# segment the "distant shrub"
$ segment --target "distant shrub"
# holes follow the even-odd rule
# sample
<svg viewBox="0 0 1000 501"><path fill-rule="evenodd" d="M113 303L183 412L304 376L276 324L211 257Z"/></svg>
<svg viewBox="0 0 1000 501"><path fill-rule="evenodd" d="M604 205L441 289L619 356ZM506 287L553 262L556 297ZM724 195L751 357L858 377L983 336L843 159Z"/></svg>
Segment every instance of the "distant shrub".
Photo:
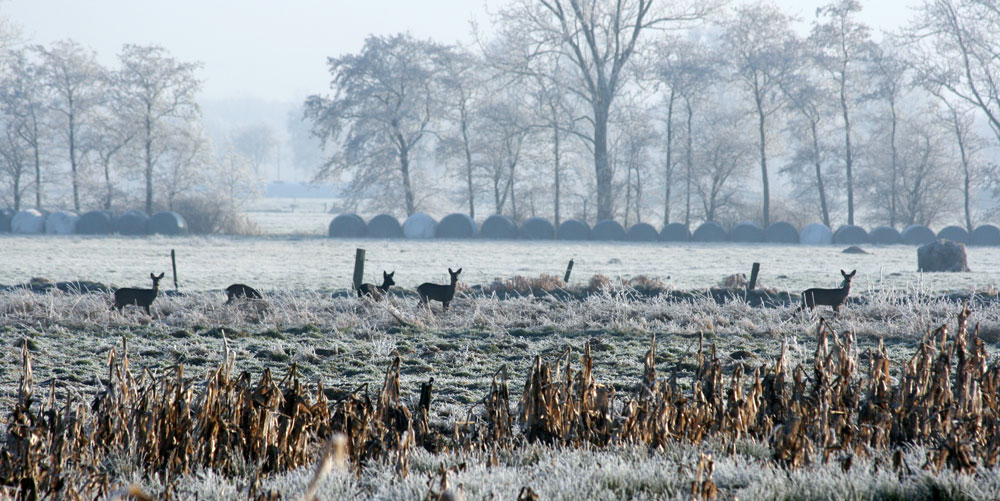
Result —
<svg viewBox="0 0 1000 501"><path fill-rule="evenodd" d="M567 286L561 279L553 275L547 274L543 274L537 277L516 276L506 280L496 279L493 283L486 285L483 289L483 293L487 295L491 295L495 293L502 296L510 294L529 295L538 292L551 292L557 290L563 289Z"/></svg>
<svg viewBox="0 0 1000 501"><path fill-rule="evenodd" d="M173 205L173 210L183 216L187 223L189 232L193 234L257 235L261 232L259 227L244 215L239 213L233 205L223 199L205 196L196 196L176 200Z"/></svg>

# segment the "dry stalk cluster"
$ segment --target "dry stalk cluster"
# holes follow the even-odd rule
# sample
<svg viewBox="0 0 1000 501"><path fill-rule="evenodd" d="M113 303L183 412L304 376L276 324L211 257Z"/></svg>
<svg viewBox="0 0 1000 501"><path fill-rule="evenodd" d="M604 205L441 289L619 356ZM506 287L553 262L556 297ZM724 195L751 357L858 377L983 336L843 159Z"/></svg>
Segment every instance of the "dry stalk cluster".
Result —
<svg viewBox="0 0 1000 501"><path fill-rule="evenodd" d="M885 346L860 358L852 333L836 334L821 320L813 366L789 369L786 349L775 362L754 368L750 374L738 364L726 381L716 351L699 346L694 377L682 387L676 372L666 379L657 376L655 336L645 357L644 372L634 391L620 392L595 380L589 342L584 347L579 370L573 369L569 352L548 363L537 356L529 369L519 403L511 404L506 366L496 373L489 392L464 420L447 429L430 424L432 381L425 384L415 408L401 399L399 357L388 366L381 391L372 397L366 384L330 403L321 384L311 392L299 380L294 365L286 376L276 381L267 370L255 383L247 372L233 377L234 360L227 351L224 364L203 378L184 378L183 365L158 378L144 370L137 378L130 369L127 349L109 354L106 388L87 405L72 396L59 405L52 390L41 409L33 390L31 359L26 343L22 350L22 375L16 404L6 419L7 437L0 450L0 494L27 499L42 497L82 498L112 494L122 476L107 466L119 457L134 465L138 473L161 480L170 495L170 479L204 468L247 480L250 495L269 497L259 489L261 476L298 468L322 458L310 493L333 462L358 472L373 461L390 462L401 477L409 474L411 452L419 446L432 452L476 450L494 453L533 441L577 448L637 443L665 450L672 440L699 443L710 438L725 444L732 454L738 440L750 438L768 444L774 461L785 468L798 468L817 460L838 462L847 471L855 457L895 450L893 467L902 472L911 469L899 451L911 444L924 445L929 451L922 468L966 472L995 467L1000 446L1000 364L989 361L977 329L967 334L968 308L963 306L953 338L945 325L928 334L894 379ZM690 470L692 498L715 497L712 456L704 454Z"/></svg>

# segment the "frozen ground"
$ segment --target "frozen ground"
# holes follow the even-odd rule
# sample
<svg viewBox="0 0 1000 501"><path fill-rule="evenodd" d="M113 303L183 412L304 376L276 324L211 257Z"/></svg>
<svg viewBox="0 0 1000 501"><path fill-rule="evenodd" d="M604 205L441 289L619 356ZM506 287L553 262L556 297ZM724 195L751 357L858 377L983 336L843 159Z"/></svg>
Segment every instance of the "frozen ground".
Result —
<svg viewBox="0 0 1000 501"><path fill-rule="evenodd" d="M843 254L840 246L697 244L491 241L344 240L313 236L207 237L149 237L25 236L8 234L0 236L0 284L13 285L41 276L55 281L92 280L116 286L147 286L149 272L166 272L165 288L171 288L170 249L176 249L180 290L185 291L219 291L237 281L268 291L327 291L350 288L355 248L367 249L365 281L379 282L382 270L394 271L398 286L411 289L424 281L447 281L447 268L463 268L462 283L482 284L517 275L532 276L547 273L561 277L570 258L575 260L571 283L586 281L594 274L627 278L642 274L658 278L678 290L697 290L716 285L724 276L739 272L748 273L753 262L761 262L760 286L796 292L812 286L834 287L840 284L839 269L858 270L853 292L863 295L886 289L934 292L988 290L1000 286L1000 248L967 247L970 273L916 273L916 248L909 246L867 247L868 255Z"/></svg>

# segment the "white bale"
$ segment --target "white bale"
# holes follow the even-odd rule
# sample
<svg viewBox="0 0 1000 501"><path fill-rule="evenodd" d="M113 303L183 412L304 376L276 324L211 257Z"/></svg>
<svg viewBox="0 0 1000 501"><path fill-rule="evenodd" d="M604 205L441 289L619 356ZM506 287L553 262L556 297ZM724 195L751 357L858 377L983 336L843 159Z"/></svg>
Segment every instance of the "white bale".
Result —
<svg viewBox="0 0 1000 501"><path fill-rule="evenodd" d="M15 214L11 221L11 230L13 233L28 234L41 234L44 230L45 217L37 210L31 208L26 210L22 210Z"/></svg>
<svg viewBox="0 0 1000 501"><path fill-rule="evenodd" d="M802 229L800 233L800 243L806 245L831 245L833 242L833 233L831 229L822 223L811 223Z"/></svg>
<svg viewBox="0 0 1000 501"><path fill-rule="evenodd" d="M78 214L68 211L59 211L49 214L45 220L45 233L52 235L67 235L75 233L76 222L79 218Z"/></svg>
<svg viewBox="0 0 1000 501"><path fill-rule="evenodd" d="M433 218L425 213L419 212L408 217L403 224L402 228L404 237L414 239L427 239L434 238L435 234L435 230L437 223Z"/></svg>

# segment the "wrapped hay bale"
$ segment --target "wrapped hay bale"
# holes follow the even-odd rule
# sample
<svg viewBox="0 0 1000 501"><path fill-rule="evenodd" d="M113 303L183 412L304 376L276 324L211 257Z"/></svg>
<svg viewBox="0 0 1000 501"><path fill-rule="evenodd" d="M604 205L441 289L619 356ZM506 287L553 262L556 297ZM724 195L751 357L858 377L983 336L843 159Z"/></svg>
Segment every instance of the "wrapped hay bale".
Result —
<svg viewBox="0 0 1000 501"><path fill-rule="evenodd" d="M880 245L893 245L902 243L902 238L899 231L894 228L887 226L880 226L873 229L869 234L870 243Z"/></svg>
<svg viewBox="0 0 1000 501"><path fill-rule="evenodd" d="M687 242L691 240L691 233L687 225L679 223L671 223L664 226L660 233L659 237L660 241L679 242Z"/></svg>
<svg viewBox="0 0 1000 501"><path fill-rule="evenodd" d="M403 238L403 233L402 227L396 218L387 214L379 214L371 219L367 225L368 236L372 238Z"/></svg>
<svg viewBox="0 0 1000 501"><path fill-rule="evenodd" d="M69 235L75 233L75 227L79 217L76 213L69 211L57 211L48 215L45 220L45 233L52 235Z"/></svg>
<svg viewBox="0 0 1000 501"><path fill-rule="evenodd" d="M557 236L558 240L590 240L591 230L587 223L577 219L570 219L562 222L559 226Z"/></svg>
<svg viewBox="0 0 1000 501"><path fill-rule="evenodd" d="M765 234L764 230L754 222L746 221L739 223L729 230L729 240L733 242L748 243L756 243L763 242Z"/></svg>
<svg viewBox="0 0 1000 501"><path fill-rule="evenodd" d="M721 224L714 221L706 221L697 228L692 235L691 241L696 242L723 242L727 240L727 233Z"/></svg>
<svg viewBox="0 0 1000 501"><path fill-rule="evenodd" d="M430 216L425 213L420 212L410 215L404 222L402 228L403 234L405 238L416 239L427 239L435 237L435 229L437 222Z"/></svg>
<svg viewBox="0 0 1000 501"><path fill-rule="evenodd" d="M113 231L118 234L131 236L147 234L147 224L149 220L149 216L143 212L138 210L131 210L113 219Z"/></svg>
<svg viewBox="0 0 1000 501"><path fill-rule="evenodd" d="M328 229L328 236L331 238L360 238L367 236L367 226L364 220L358 215L351 213L338 214L329 224Z"/></svg>
<svg viewBox="0 0 1000 501"><path fill-rule="evenodd" d="M503 215L495 214L487 218L482 225L479 232L480 237L486 239L515 239L518 235L518 231L516 223L510 218Z"/></svg>
<svg viewBox="0 0 1000 501"><path fill-rule="evenodd" d="M11 232L11 221L13 217L16 213L13 209L5 208L0 210L0 233L6 233Z"/></svg>
<svg viewBox="0 0 1000 501"><path fill-rule="evenodd" d="M654 242L659 239L659 234L653 226L647 223L638 223L629 228L627 235L627 240L631 241Z"/></svg>
<svg viewBox="0 0 1000 501"><path fill-rule="evenodd" d="M931 243L935 241L936 237L932 230L923 225L914 224L909 226L902 231L901 235L903 242L908 245L923 245Z"/></svg>
<svg viewBox="0 0 1000 501"><path fill-rule="evenodd" d="M989 224L984 224L976 228L970 237L971 244L978 246L1000 246L1000 228Z"/></svg>
<svg viewBox="0 0 1000 501"><path fill-rule="evenodd" d="M21 234L41 234L44 230L45 216L39 211L35 209L26 209L18 212L11 218L11 232Z"/></svg>
<svg viewBox="0 0 1000 501"><path fill-rule="evenodd" d="M765 231L765 241L769 243L775 243L798 244L800 241L799 233L794 226L786 222L776 222L769 225Z"/></svg>
<svg viewBox="0 0 1000 501"><path fill-rule="evenodd" d="M626 239L626 233L624 229L620 224L613 220L607 219L598 222L591 231L591 240L610 241L621 241Z"/></svg>
<svg viewBox="0 0 1000 501"><path fill-rule="evenodd" d="M462 239L475 237L478 232L478 228L476 223L468 214L454 213L444 217L435 227L435 238L443 238Z"/></svg>
<svg viewBox="0 0 1000 501"><path fill-rule="evenodd" d="M939 231L936 238L939 240L948 240L965 244L970 244L970 236L967 230L959 226L952 225L944 228Z"/></svg>
<svg viewBox="0 0 1000 501"><path fill-rule="evenodd" d="M824 224L816 222L818 223L812 223L804 227L800 234L800 243L807 245L830 245L833 241L833 234L829 227Z"/></svg>
<svg viewBox="0 0 1000 501"><path fill-rule="evenodd" d="M109 234L113 231L112 216L109 211L98 210L88 212L82 215L76 222L76 233L83 235L98 235Z"/></svg>
<svg viewBox="0 0 1000 501"><path fill-rule="evenodd" d="M833 243L840 245L853 245L866 244L870 242L869 236L866 230L856 225L843 225L837 229L833 236Z"/></svg>
<svg viewBox="0 0 1000 501"><path fill-rule="evenodd" d="M519 231L519 238L529 240L552 240L555 235L555 228L552 223L545 219L540 217L533 217L525 221L522 225Z"/></svg>
<svg viewBox="0 0 1000 501"><path fill-rule="evenodd" d="M186 235L188 229L185 219L179 213L171 211L161 211L152 216L147 222L147 234L157 234L171 236Z"/></svg>

